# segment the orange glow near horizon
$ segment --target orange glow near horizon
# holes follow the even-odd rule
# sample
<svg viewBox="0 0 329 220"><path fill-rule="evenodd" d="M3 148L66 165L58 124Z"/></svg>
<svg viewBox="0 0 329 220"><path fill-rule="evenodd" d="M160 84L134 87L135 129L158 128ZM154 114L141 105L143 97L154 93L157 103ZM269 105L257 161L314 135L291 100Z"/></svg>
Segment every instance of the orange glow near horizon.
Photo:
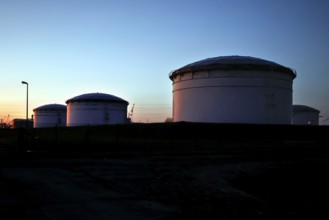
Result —
<svg viewBox="0 0 329 220"><path fill-rule="evenodd" d="M0 104L0 119L2 119L6 118L6 120L9 114L10 120L11 120L15 118L25 118L25 109L26 111L25 105L26 103L19 104L11 102L12 101L2 101Z"/></svg>

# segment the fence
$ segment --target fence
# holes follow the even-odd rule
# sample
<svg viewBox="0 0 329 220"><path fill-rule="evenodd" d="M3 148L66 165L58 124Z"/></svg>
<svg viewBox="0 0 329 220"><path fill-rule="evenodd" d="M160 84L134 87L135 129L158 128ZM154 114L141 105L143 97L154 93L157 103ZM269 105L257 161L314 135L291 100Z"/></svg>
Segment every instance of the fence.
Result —
<svg viewBox="0 0 329 220"><path fill-rule="evenodd" d="M0 130L0 147L4 150L8 149L16 150L17 145L27 145L29 150L38 151L81 151L85 150L90 151L124 151L128 150L139 151L141 150L154 151L221 150L236 148L277 146L329 146L329 142L327 137L329 133L329 126L308 126L286 125L272 125L238 124L198 123L191 123L182 122L178 123L154 123L146 124L140 123L99 126L64 127L42 128L29 129L29 133L27 137L24 129L6 129Z"/></svg>
<svg viewBox="0 0 329 220"><path fill-rule="evenodd" d="M0 152L3 151L16 151L26 144L26 130L21 128L17 129L8 129L4 128L6 129L0 129Z"/></svg>
<svg viewBox="0 0 329 220"><path fill-rule="evenodd" d="M329 126L307 126L285 125L267 125L245 124L229 124L207 123L190 123L182 122L180 123L155 123L145 124L141 123L129 124L123 124L102 126L68 127L58 128L43 128L33 130L33 136L35 139L35 146L39 146L42 149L51 148L59 150L69 149L80 150L84 147L89 149L98 150L123 151L124 150L171 150L216 150L228 148L276 146L288 146L315 145L327 146L328 142Z"/></svg>

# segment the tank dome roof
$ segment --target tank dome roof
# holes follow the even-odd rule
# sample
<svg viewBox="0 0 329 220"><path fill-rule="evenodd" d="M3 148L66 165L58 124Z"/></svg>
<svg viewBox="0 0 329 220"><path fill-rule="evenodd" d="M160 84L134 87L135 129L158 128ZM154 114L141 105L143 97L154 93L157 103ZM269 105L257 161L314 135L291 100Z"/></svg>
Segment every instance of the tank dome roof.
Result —
<svg viewBox="0 0 329 220"><path fill-rule="evenodd" d="M293 105L293 111L296 112L315 112L320 113L320 111L311 107L303 105Z"/></svg>
<svg viewBox="0 0 329 220"><path fill-rule="evenodd" d="M245 70L276 70L281 72L285 72L292 75L294 79L296 75L294 70L271 61L263 60L265 59L256 58L248 56L219 56L217 57L209 58L198 61L184 66L171 72L169 78L173 79L174 76L188 72L205 71L222 69L225 70L232 70L236 69Z"/></svg>
<svg viewBox="0 0 329 220"><path fill-rule="evenodd" d="M77 96L76 96L66 101L66 104L74 102L109 102L114 103L112 102L120 103L124 103L128 105L129 103L125 100L116 96L108 94L102 93L86 93L88 94L84 94Z"/></svg>
<svg viewBox="0 0 329 220"><path fill-rule="evenodd" d="M58 104L45 104L47 105L43 105L33 109L33 111L45 111L60 110L58 111L62 110L65 111L67 109L66 105Z"/></svg>

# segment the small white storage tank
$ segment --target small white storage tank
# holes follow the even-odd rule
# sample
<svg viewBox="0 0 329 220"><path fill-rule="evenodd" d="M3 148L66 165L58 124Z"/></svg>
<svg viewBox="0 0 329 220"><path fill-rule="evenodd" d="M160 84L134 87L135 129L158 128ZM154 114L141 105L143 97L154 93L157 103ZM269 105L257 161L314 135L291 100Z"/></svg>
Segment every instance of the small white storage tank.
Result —
<svg viewBox="0 0 329 220"><path fill-rule="evenodd" d="M189 64L181 68L171 72L169 77L173 83L173 121L207 122L224 123L248 123L271 124L291 124L292 106L292 83L296 75L294 70L270 61L246 56L220 56L218 57L210 58Z"/></svg>
<svg viewBox="0 0 329 220"><path fill-rule="evenodd" d="M293 124L300 125L319 125L319 115L320 111L311 107L303 105L293 105Z"/></svg>
<svg viewBox="0 0 329 220"><path fill-rule="evenodd" d="M123 99L110 94L98 93L88 93L68 99L66 102L67 106L67 126L74 126L97 125L116 124L127 123L127 107L129 103Z"/></svg>
<svg viewBox="0 0 329 220"><path fill-rule="evenodd" d="M33 110L34 115L33 126L34 128L49 127L65 127L66 125L66 107L65 105L57 104L48 104L46 105L40 106L34 109Z"/></svg>

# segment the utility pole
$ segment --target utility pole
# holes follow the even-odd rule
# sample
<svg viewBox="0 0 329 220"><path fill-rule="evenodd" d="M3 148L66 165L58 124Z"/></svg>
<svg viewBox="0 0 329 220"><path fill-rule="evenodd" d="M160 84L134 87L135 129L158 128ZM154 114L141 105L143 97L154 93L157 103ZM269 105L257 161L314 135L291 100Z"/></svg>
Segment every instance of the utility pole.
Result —
<svg viewBox="0 0 329 220"><path fill-rule="evenodd" d="M28 83L24 81L20 82L23 84L26 84L27 88L26 95L26 144L28 144Z"/></svg>

